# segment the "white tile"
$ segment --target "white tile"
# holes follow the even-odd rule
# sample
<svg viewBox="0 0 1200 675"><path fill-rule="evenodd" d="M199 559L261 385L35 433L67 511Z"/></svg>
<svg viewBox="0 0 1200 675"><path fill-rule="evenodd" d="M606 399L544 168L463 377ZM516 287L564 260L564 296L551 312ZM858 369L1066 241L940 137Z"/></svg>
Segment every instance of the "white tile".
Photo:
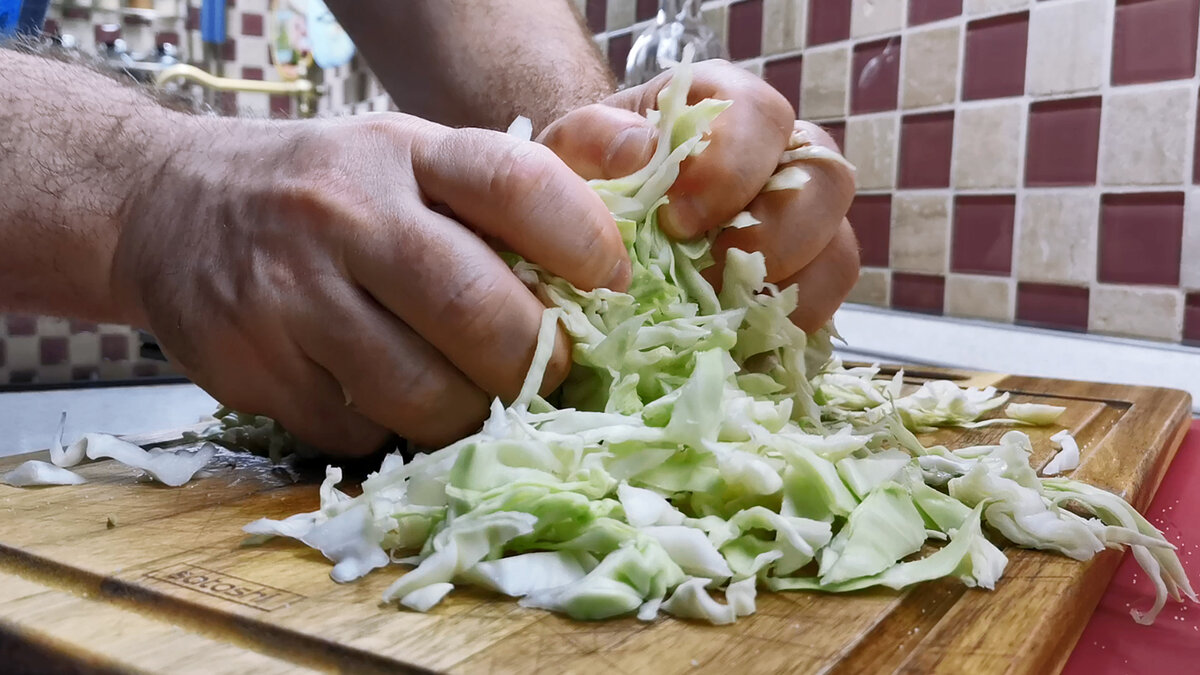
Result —
<svg viewBox="0 0 1200 675"><path fill-rule="evenodd" d="M890 267L898 271L932 274L943 274L947 269L949 230L949 206L950 198L948 193L910 193L901 191L894 194L892 199L890 245Z"/></svg>
<svg viewBox="0 0 1200 675"><path fill-rule="evenodd" d="M1090 283L1095 280L1096 270L1099 196L1084 190L1026 193L1020 206L1018 242L1016 248L1016 262L1017 278L1023 281L1059 283Z"/></svg>
<svg viewBox="0 0 1200 675"><path fill-rule="evenodd" d="M1193 189L1186 195L1180 280L1181 286L1189 290L1200 290L1200 189Z"/></svg>
<svg viewBox="0 0 1200 675"><path fill-rule="evenodd" d="M1030 4L1031 0L964 0L964 12L969 15L984 14L993 14L1013 10L1017 10L1028 7ZM1095 2L1101 2L1104 0L1089 0Z"/></svg>
<svg viewBox="0 0 1200 675"><path fill-rule="evenodd" d="M1182 292L1178 289L1173 289L1138 286L1117 286L1097 285L1090 290L1089 301L1089 331L1122 336L1147 338L1178 342L1182 334Z"/></svg>
<svg viewBox="0 0 1200 675"><path fill-rule="evenodd" d="M804 47L806 34L807 0L764 0L763 17L763 53L768 55L795 50Z"/></svg>
<svg viewBox="0 0 1200 675"><path fill-rule="evenodd" d="M1069 2L1037 2L1032 9L1029 26L1027 91L1034 94L1060 94L1098 89L1105 81L1110 61L1105 58L1111 35L1108 19L1111 4L1094 0L1074 0Z"/></svg>
<svg viewBox="0 0 1200 675"><path fill-rule="evenodd" d="M969 318L974 318L1005 322L1011 322L1013 318L1013 298L1012 285L1007 278L976 275L966 275L952 274L947 277L946 284L945 306L947 315Z"/></svg>
<svg viewBox="0 0 1200 675"><path fill-rule="evenodd" d="M895 173L897 149L897 133L898 115L875 115L864 117L852 117L847 120L845 134L845 156L857 169L857 185L859 189L892 189L895 185Z"/></svg>
<svg viewBox="0 0 1200 675"><path fill-rule="evenodd" d="M1101 142L1100 174L1101 182L1111 185L1165 185L1185 182L1190 167L1186 166L1195 126L1190 113L1196 98L1195 90L1191 84L1173 84L1161 88L1141 89L1109 94L1104 102Z"/></svg>
<svg viewBox="0 0 1200 675"><path fill-rule="evenodd" d="M957 25L909 33L904 39L904 62L901 90L902 105L905 109L952 103L955 99L960 70L958 66L961 28Z"/></svg>
<svg viewBox="0 0 1200 675"><path fill-rule="evenodd" d="M859 279L848 297L846 302L883 306L887 306L890 295L889 291L890 285L890 271L886 269L870 268L862 268L860 273Z"/></svg>
<svg viewBox="0 0 1200 675"><path fill-rule="evenodd" d="M805 119L843 118L847 112L847 92L850 68L850 49L848 45L822 49L812 49L805 52L802 61L801 92L801 117Z"/></svg>
<svg viewBox="0 0 1200 675"><path fill-rule="evenodd" d="M851 21L851 36L856 38L899 31L904 25L907 7L907 2L903 0L852 0Z"/></svg>
<svg viewBox="0 0 1200 675"><path fill-rule="evenodd" d="M1026 114L1025 104L1017 102L1003 102L956 110L955 118L953 161L953 185L958 188L1016 188L1018 175L1020 148L1024 145L1023 124Z"/></svg>

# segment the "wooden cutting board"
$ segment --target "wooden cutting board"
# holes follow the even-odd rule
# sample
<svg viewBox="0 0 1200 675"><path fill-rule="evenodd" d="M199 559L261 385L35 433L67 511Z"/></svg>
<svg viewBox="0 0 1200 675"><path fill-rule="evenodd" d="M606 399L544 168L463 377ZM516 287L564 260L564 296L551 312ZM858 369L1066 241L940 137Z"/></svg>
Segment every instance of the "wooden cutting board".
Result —
<svg viewBox="0 0 1200 675"><path fill-rule="evenodd" d="M995 592L972 590L952 581L925 584L904 592L882 590L835 596L807 593L761 594L757 613L725 628L665 618L647 624L628 618L589 624L518 606L512 599L461 589L427 615L379 605L381 591L402 572L398 568L379 570L357 583L339 586L328 579L330 565L317 553L284 540L243 548L240 527L251 520L313 510L319 501L315 484L298 484L255 458L241 458L182 488L165 488L137 481L129 470L106 461L82 467L88 485L25 490L0 485L0 663L119 672L271 673L309 669L347 672L446 671L460 673L544 673L823 672L1049 673L1060 670L1117 565L1121 554L1110 551L1085 564L1053 555L1009 548L1009 567ZM1185 432L1191 406L1188 394L1179 391L943 371L929 374L979 385L994 383L1017 399L1069 406L1061 422L1075 433L1084 454L1075 477L1111 490L1145 509ZM962 445L994 442L1008 429L993 427L970 431L943 430L924 439ZM1036 466L1048 461L1050 429L1033 429ZM0 461L0 472L13 467L18 459ZM914 383L925 374L909 372Z"/></svg>

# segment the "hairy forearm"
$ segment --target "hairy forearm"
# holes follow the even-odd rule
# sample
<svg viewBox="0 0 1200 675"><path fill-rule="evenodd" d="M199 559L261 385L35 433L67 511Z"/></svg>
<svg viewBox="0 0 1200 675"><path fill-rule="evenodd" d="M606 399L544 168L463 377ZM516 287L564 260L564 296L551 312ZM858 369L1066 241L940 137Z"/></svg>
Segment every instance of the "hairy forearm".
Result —
<svg viewBox="0 0 1200 675"><path fill-rule="evenodd" d="M0 310L18 310L119 322L129 319L127 309L114 299L109 280L112 257L119 235L122 211L133 192L151 183L156 166L165 161L174 118L188 118L160 107L146 94L82 66L0 48Z"/></svg>
<svg viewBox="0 0 1200 675"><path fill-rule="evenodd" d="M531 117L537 130L568 111L611 94L616 85L597 49L585 32L569 0L331 0L327 3L357 44L381 82L402 110L448 125L505 128L517 114Z"/></svg>

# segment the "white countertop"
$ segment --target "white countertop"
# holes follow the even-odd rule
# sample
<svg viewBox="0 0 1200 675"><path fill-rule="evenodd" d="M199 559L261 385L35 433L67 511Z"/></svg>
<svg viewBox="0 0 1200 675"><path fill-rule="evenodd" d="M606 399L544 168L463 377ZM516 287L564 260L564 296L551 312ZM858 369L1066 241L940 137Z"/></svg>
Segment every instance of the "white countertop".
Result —
<svg viewBox="0 0 1200 675"><path fill-rule="evenodd" d="M844 359L872 362L942 366L1056 378L1171 387L1192 392L1194 406L1200 412L1200 349L1186 347L905 313L849 304L840 310L834 322L849 345L838 350ZM0 393L0 456L47 448L62 411L67 411L66 442L71 442L87 431L127 434L154 432L192 424L216 409L216 402L198 387L188 384L149 385Z"/></svg>

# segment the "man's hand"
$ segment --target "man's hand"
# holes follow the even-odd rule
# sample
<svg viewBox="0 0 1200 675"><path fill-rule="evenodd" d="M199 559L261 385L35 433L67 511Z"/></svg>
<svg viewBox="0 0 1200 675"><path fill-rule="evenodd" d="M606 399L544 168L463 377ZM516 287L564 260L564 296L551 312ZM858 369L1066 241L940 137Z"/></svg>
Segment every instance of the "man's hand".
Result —
<svg viewBox="0 0 1200 675"><path fill-rule="evenodd" d="M236 120L192 120L177 132L190 134L190 147L169 158L154 183L128 204L112 267L114 293L134 322L151 328L170 357L192 379L226 405L271 416L305 440L327 450L351 454L370 452L393 430L422 445L441 445L472 432L486 415L490 396L515 397L534 351L543 306L484 241L491 238L584 289L600 286L624 289L630 277L629 261L608 209L586 183L544 147L492 131L447 128L406 115L382 114L342 120L277 124ZM569 346L561 333L543 388L557 387L569 367Z"/></svg>
<svg viewBox="0 0 1200 675"><path fill-rule="evenodd" d="M661 227L678 238L693 238L728 222L738 211L749 210L762 224L747 228L720 232L713 250L719 264L705 274L712 282L719 282L724 254L730 248L764 252L767 265L767 280L783 286L797 285L800 303L791 319L804 330L815 330L828 321L854 285L859 273L858 245L845 217L854 193L854 176L845 166L827 161L799 161L813 178L802 189L759 193L776 168L794 128L803 130L814 142L836 150L835 141L815 125L794 120L788 102L768 84L742 69L719 60L697 63L688 102L709 98L732 100L732 105L718 117L713 126L710 145L699 156L687 159L658 216ZM669 72L645 84L619 92L598 104L586 106L566 114L545 128L538 138L584 178L612 178L629 174L643 166L652 154L658 137L641 113L655 106L657 94L669 82Z"/></svg>

